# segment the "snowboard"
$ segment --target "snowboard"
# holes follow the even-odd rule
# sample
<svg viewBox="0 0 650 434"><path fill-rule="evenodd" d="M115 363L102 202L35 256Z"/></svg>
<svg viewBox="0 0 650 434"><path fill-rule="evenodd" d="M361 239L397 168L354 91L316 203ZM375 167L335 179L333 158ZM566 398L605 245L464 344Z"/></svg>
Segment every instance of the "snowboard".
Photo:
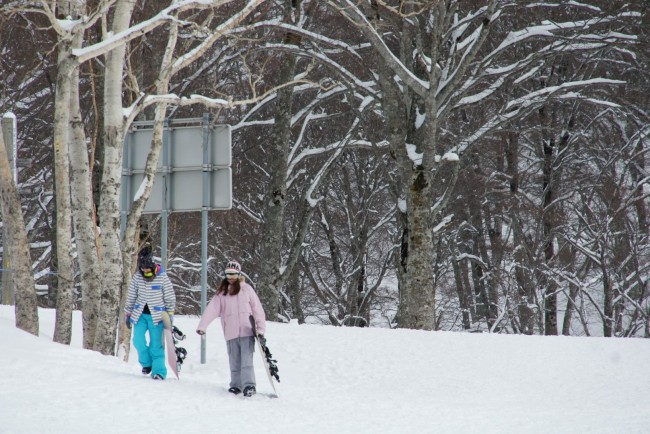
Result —
<svg viewBox="0 0 650 434"><path fill-rule="evenodd" d="M164 328L164 331L167 362L172 372L173 372L177 379L179 379L179 373L178 369L176 353L176 349L171 329Z"/></svg>
<svg viewBox="0 0 650 434"><path fill-rule="evenodd" d="M177 327L172 325L168 314L165 311L162 316L162 320L164 325L165 348L168 365L178 380L179 378L179 373L182 364L187 354L186 350L180 347L176 347L177 340L183 340L185 336Z"/></svg>
<svg viewBox="0 0 650 434"><path fill-rule="evenodd" d="M276 389L274 379L279 383L280 381L278 373L277 361L272 358L272 355L267 345L265 339L260 339L256 329L256 325L254 317L251 314L249 317L259 352L262 358L263 363L269 381L273 390L273 396L277 398L279 396Z"/></svg>

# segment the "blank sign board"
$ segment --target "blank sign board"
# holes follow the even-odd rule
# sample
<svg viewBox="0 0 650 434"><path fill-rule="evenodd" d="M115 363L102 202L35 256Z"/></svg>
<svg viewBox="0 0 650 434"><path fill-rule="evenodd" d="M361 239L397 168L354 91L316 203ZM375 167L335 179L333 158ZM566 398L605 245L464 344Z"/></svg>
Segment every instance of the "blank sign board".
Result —
<svg viewBox="0 0 650 434"><path fill-rule="evenodd" d="M201 211L204 206L211 210L226 210L232 208L231 137L230 125L206 125L199 119L174 121L184 125L175 127L173 123L163 131L163 148L159 157L152 191L145 207L144 213L160 213L163 209L171 212L188 211ZM142 127L129 132L125 140L122 191L122 202L123 210L129 210L133 202L141 194L146 162L150 152L153 132L151 128Z"/></svg>

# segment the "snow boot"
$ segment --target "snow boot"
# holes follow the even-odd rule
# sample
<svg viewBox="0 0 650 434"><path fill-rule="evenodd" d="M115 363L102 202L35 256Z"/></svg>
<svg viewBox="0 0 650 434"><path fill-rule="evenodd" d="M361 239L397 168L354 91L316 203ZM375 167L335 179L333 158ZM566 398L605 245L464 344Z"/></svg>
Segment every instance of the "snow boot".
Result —
<svg viewBox="0 0 650 434"><path fill-rule="evenodd" d="M149 375L151 373L152 369L151 367L143 367L142 370L142 374L145 375Z"/></svg>
<svg viewBox="0 0 650 434"><path fill-rule="evenodd" d="M228 389L228 392L232 393L236 395L237 395L242 392L241 391L239 388L235 387L232 387Z"/></svg>
<svg viewBox="0 0 650 434"><path fill-rule="evenodd" d="M247 397L251 397L252 396L256 393L256 389L255 386L246 386L243 391L243 395Z"/></svg>

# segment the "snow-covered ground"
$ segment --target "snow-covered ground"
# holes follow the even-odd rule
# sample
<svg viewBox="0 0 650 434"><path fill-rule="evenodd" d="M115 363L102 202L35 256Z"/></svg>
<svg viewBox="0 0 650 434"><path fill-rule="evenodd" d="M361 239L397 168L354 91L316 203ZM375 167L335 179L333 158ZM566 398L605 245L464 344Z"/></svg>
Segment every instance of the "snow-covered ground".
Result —
<svg viewBox="0 0 650 434"><path fill-rule="evenodd" d="M188 335L181 345L189 352L179 380L154 381L141 374L134 351L129 363L80 348L81 313L75 311L73 344L69 347L51 342L55 311L40 309L40 338L15 329L13 307L0 306L0 331L2 338L0 386L0 433L111 433L275 433L279 434L452 433L564 433L641 434L650 432L650 340L521 336L377 329L338 328L324 326L268 323L267 340L280 369L279 400L267 396L271 390L258 355L255 360L259 395L249 399L227 393L229 374L225 343L217 320L207 332L207 364L200 364L200 339L194 332L198 317L176 317L175 324Z"/></svg>

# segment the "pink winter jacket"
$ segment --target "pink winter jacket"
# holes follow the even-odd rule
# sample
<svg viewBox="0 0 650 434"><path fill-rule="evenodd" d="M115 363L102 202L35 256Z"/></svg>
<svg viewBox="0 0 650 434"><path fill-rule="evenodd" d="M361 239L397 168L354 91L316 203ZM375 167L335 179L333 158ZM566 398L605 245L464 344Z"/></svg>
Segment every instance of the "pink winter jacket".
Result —
<svg viewBox="0 0 650 434"><path fill-rule="evenodd" d="M244 282L240 281L240 292L236 295L215 295L208 304L203 314L197 327L197 331L205 332L207 328L215 318L220 317L225 339L229 340L240 337L254 336L249 317L252 314L255 320L258 334L265 334L265 314L259 299L257 295L251 286Z"/></svg>

